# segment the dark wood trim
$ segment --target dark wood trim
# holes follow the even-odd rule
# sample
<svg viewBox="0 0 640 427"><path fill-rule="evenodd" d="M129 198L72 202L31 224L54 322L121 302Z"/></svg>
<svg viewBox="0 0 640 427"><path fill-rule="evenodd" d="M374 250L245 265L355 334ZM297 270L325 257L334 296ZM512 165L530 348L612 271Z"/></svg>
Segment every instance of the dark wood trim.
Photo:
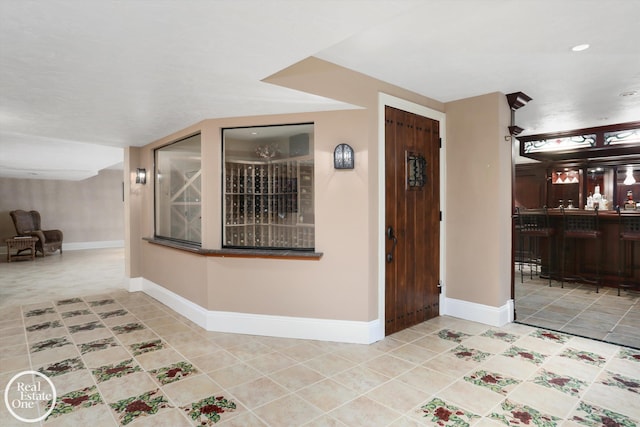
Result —
<svg viewBox="0 0 640 427"><path fill-rule="evenodd" d="M145 238L142 239L153 244L191 253L204 256L215 257L244 258L258 258L275 259L298 260L309 260L316 261L323 257L323 253L308 251L285 250L269 249L204 249L196 245L173 241L164 239L150 238Z"/></svg>

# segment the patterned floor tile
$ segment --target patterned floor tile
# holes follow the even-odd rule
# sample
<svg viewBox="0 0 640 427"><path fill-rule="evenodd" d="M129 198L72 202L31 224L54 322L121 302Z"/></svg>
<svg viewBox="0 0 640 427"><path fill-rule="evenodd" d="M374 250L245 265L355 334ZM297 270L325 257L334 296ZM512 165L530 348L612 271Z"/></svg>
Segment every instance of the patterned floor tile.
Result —
<svg viewBox="0 0 640 427"><path fill-rule="evenodd" d="M184 411L188 418L194 422L194 425L203 426L210 426L220 421L223 415L223 414L233 412L236 410L236 403L228 399L223 396L211 396L182 407L180 409Z"/></svg>
<svg viewBox="0 0 640 427"><path fill-rule="evenodd" d="M566 348L560 355L560 356L582 361L589 364L596 366L601 367L606 363L607 359L597 354L591 352L583 351L576 350L571 348Z"/></svg>
<svg viewBox="0 0 640 427"><path fill-rule="evenodd" d="M56 320L52 321L50 321L37 324L26 327L26 331L29 332L33 332L45 330L49 329L54 328L62 327L63 325L60 321Z"/></svg>
<svg viewBox="0 0 640 427"><path fill-rule="evenodd" d="M159 389L157 389L140 395L118 401L109 405L115 413L117 419L121 425L126 425L140 417L151 415L158 413L161 409L173 407Z"/></svg>
<svg viewBox="0 0 640 427"><path fill-rule="evenodd" d="M41 367L38 371L44 374L48 377L53 377L61 375L81 369L84 369L85 367L80 357L73 358L67 359Z"/></svg>
<svg viewBox="0 0 640 427"><path fill-rule="evenodd" d="M497 393L505 395L513 388L512 386L519 384L521 381L514 378L507 377L500 374L491 372L491 373L484 370L480 370L464 377L465 380L473 384L487 388Z"/></svg>
<svg viewBox="0 0 640 427"><path fill-rule="evenodd" d="M127 334L129 333L146 329L145 326L140 323L127 323L129 324L114 326L116 327L111 328L115 334Z"/></svg>
<svg viewBox="0 0 640 427"><path fill-rule="evenodd" d="M32 345L30 349L31 353L33 353L49 349L57 348L73 344L65 337L60 337L58 338L54 338L38 342Z"/></svg>
<svg viewBox="0 0 640 427"><path fill-rule="evenodd" d="M102 382L107 381L113 378L119 378L132 373L142 371L141 367L131 359L129 359L116 364L106 365L92 370L92 373L96 379L97 382Z"/></svg>
<svg viewBox="0 0 640 427"><path fill-rule="evenodd" d="M481 362L487 359L492 354L478 350L465 347L465 346L460 345L449 351L455 356L459 359L468 361Z"/></svg>
<svg viewBox="0 0 640 427"><path fill-rule="evenodd" d="M534 425L538 427L551 427L558 426L562 419L554 416L543 414L537 410L526 405L519 404L505 399L500 406L499 410L492 412L489 416L489 418L503 423L509 426L530 425Z"/></svg>
<svg viewBox="0 0 640 427"><path fill-rule="evenodd" d="M473 422L480 418L480 416L446 403L442 400L438 398L435 398L420 408L424 418L431 422L443 427L446 426L467 427Z"/></svg>
<svg viewBox="0 0 640 427"><path fill-rule="evenodd" d="M112 336L108 338L105 338L93 341L87 343L79 344L78 347L82 355L90 352L102 350L106 349L110 347L114 347L119 345Z"/></svg>
<svg viewBox="0 0 640 427"><path fill-rule="evenodd" d="M536 365L540 365L543 363L547 356L540 353L515 346L513 346L503 353L504 356L523 359Z"/></svg>
<svg viewBox="0 0 640 427"><path fill-rule="evenodd" d="M157 369L150 370L149 373L162 385L168 384L186 378L187 376L199 373L199 371L191 364L187 362L179 362L169 366Z"/></svg>
<svg viewBox="0 0 640 427"><path fill-rule="evenodd" d="M606 371L603 375L598 382L605 385L619 388L636 394L640 394L640 380L622 375L618 374L608 371Z"/></svg>
<svg viewBox="0 0 640 427"><path fill-rule="evenodd" d="M635 427L638 425L638 421L613 411L583 402L580 402L578 407L572 415L570 420L589 427L611 426L622 427Z"/></svg>
<svg viewBox="0 0 640 427"><path fill-rule="evenodd" d="M559 375L549 371L542 369L539 375L532 379L534 383L558 390L564 393L574 396L579 396L588 385L588 383L579 379L564 375Z"/></svg>
<svg viewBox="0 0 640 427"><path fill-rule="evenodd" d="M105 328L105 327L101 322L97 321L93 321L91 322L85 323L78 325L69 326L68 328L70 333L73 334L80 332L92 331L96 329Z"/></svg>
<svg viewBox="0 0 640 427"><path fill-rule="evenodd" d="M54 408L50 415L46 419L58 417L84 408L88 408L103 403L102 399L95 386L91 386L82 389L70 392L58 397ZM49 407L51 400L44 406Z"/></svg>
<svg viewBox="0 0 640 427"><path fill-rule="evenodd" d="M436 334L442 339L453 341L459 343L466 338L472 336L470 335L462 332L456 331L449 329L442 329Z"/></svg>
<svg viewBox="0 0 640 427"><path fill-rule="evenodd" d="M496 339L511 343L515 342L519 337L513 334L501 331L497 331L493 329L489 329L482 334L480 335L482 336Z"/></svg>

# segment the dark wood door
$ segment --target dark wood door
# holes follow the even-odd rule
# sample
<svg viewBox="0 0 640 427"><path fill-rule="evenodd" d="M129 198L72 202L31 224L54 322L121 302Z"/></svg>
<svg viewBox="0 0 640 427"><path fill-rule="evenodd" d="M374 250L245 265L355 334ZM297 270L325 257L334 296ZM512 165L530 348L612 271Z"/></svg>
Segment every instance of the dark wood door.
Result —
<svg viewBox="0 0 640 427"><path fill-rule="evenodd" d="M385 248L386 261L385 282L385 334L388 335L439 315L439 237L440 217L439 194L439 122L428 118L387 106L385 116L386 213Z"/></svg>

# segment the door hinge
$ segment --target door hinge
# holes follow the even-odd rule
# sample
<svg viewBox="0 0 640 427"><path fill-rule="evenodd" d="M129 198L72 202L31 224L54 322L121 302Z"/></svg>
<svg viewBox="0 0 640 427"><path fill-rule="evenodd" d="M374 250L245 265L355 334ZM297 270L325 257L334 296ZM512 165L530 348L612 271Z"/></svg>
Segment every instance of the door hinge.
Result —
<svg viewBox="0 0 640 427"><path fill-rule="evenodd" d="M442 138L439 138L439 148L442 148Z"/></svg>
<svg viewBox="0 0 640 427"><path fill-rule="evenodd" d="M439 211L439 221L442 221L442 211Z"/></svg>
<svg viewBox="0 0 640 427"><path fill-rule="evenodd" d="M442 282L440 279L438 282L437 288L438 286L438 293L441 294L442 292Z"/></svg>

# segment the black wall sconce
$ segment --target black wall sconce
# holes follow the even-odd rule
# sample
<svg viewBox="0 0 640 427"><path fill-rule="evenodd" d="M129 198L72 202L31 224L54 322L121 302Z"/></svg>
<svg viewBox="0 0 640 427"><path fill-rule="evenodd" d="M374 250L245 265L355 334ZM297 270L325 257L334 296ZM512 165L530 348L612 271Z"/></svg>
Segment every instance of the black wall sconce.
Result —
<svg viewBox="0 0 640 427"><path fill-rule="evenodd" d="M511 109L511 124L508 128L511 136L517 136L525 130L515 124L515 111L520 108L526 105L532 98L522 92L514 92L516 93L507 94L506 97L509 105Z"/></svg>
<svg viewBox="0 0 640 427"><path fill-rule="evenodd" d="M134 181L138 184L146 184L146 169L142 168L137 168L136 171L136 181Z"/></svg>
<svg viewBox="0 0 640 427"><path fill-rule="evenodd" d="M354 152L352 147L347 144L343 143L336 146L334 150L334 169L354 169Z"/></svg>

